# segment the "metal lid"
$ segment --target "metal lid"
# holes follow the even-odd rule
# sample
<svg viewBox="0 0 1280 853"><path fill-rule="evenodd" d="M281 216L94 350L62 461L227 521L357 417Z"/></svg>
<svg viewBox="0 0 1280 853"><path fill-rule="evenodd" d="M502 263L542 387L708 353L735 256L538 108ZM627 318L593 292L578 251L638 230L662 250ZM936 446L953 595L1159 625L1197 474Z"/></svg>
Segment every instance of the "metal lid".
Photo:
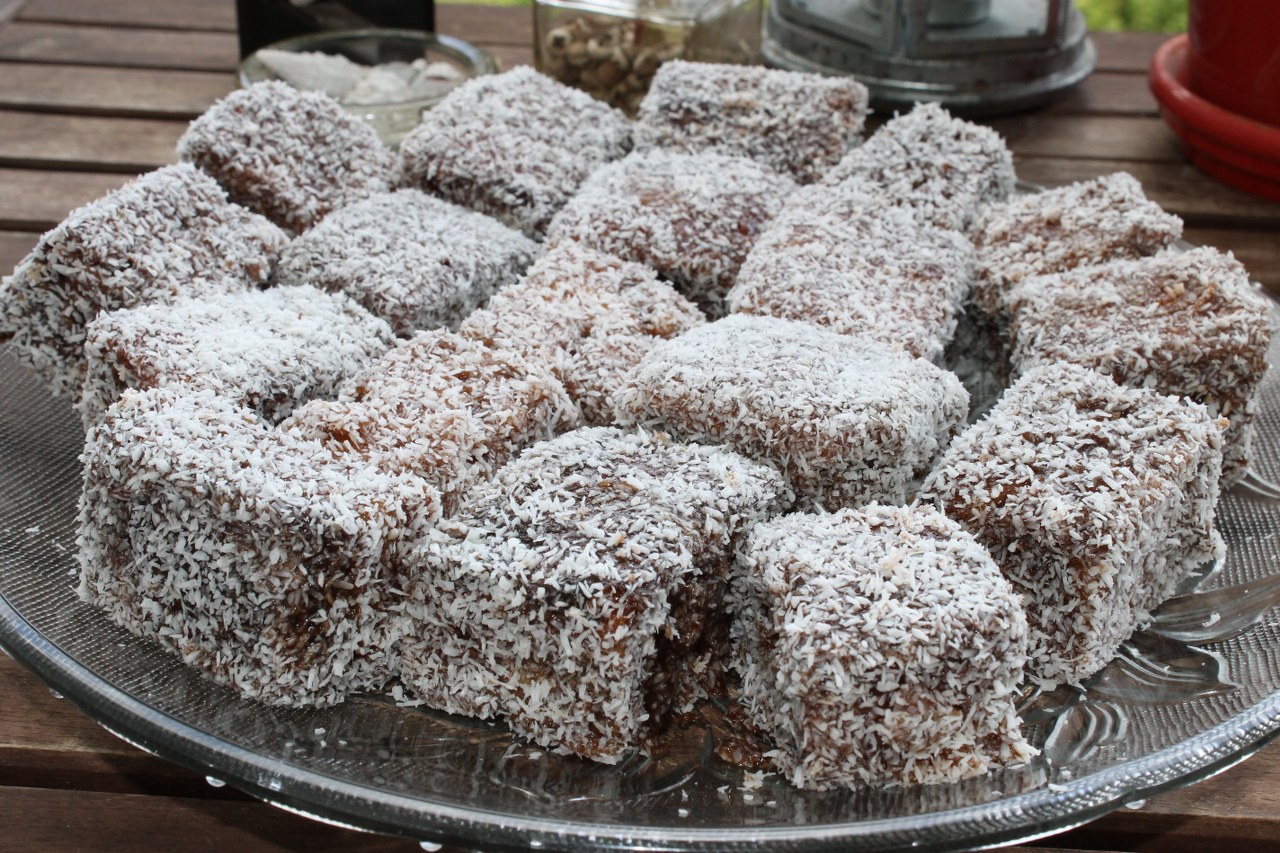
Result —
<svg viewBox="0 0 1280 853"><path fill-rule="evenodd" d="M854 76L868 86L876 107L893 107L931 100L968 114L1006 112L1039 103L1086 77L1097 63L1082 15L1066 0L1050 0L1047 6L1015 0L992 0L985 16L981 4L966 1L957 6L923 0L870 0L850 6L846 0L774 0L765 23L763 53L769 64L788 69Z"/></svg>

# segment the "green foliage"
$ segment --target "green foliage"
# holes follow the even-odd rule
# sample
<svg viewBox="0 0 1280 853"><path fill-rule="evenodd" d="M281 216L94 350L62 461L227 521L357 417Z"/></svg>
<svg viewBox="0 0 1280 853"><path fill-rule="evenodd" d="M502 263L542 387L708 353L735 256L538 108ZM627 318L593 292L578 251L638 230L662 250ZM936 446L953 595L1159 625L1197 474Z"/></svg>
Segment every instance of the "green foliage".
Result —
<svg viewBox="0 0 1280 853"><path fill-rule="evenodd" d="M1187 0L1076 0L1076 4L1083 14L1091 30L1138 30L1168 32L1177 32L1185 30L1187 25Z"/></svg>

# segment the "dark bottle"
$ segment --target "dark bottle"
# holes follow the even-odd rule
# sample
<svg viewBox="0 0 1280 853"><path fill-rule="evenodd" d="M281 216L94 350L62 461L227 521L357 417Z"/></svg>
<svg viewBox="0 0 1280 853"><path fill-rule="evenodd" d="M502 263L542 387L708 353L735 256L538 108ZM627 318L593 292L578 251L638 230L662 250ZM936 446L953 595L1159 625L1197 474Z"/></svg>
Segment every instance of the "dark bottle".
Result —
<svg viewBox="0 0 1280 853"><path fill-rule="evenodd" d="M434 0L237 0L236 5L241 59L262 47L285 38L322 31L382 27L434 31Z"/></svg>

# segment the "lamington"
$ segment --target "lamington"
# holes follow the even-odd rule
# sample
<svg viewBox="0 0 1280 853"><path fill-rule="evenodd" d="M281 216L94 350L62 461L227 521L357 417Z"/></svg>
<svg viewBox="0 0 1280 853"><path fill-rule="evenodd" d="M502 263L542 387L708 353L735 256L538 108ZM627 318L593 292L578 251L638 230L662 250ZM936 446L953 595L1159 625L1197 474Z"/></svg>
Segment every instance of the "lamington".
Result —
<svg viewBox="0 0 1280 853"><path fill-rule="evenodd" d="M483 212L535 239L541 239L552 218L594 169L625 154L631 147L631 123L621 112L523 65L502 74L483 76L463 83L448 94L399 145L403 182L462 206Z"/></svg>
<svg viewBox="0 0 1280 853"><path fill-rule="evenodd" d="M178 156L213 176L226 190L232 200L262 214L294 235L312 227L331 211L390 188L395 160L390 150L379 139L374 129L325 93L299 90L283 82L268 80L236 91L214 104L191 124L178 143Z"/></svg>
<svg viewBox="0 0 1280 853"><path fill-rule="evenodd" d="M1223 543L1213 526L1222 463L1225 420L1213 418L1203 405L1148 390L1124 387L1100 373L1073 364L1059 363L1030 369L1013 384L985 417L954 440L923 484L920 500L934 505L971 532L989 550L1015 588L1026 597L1031 634L1027 678L1045 684L1075 684L1103 668L1124 641L1197 565L1222 555Z"/></svg>
<svg viewBox="0 0 1280 853"><path fill-rule="evenodd" d="M211 390L253 411L264 422L276 424L309 399L335 397L341 386L396 343L390 327L345 296L329 294L308 286L237 292L102 313L87 327L85 345L86 377L77 408L87 429L97 423L125 389L173 386Z"/></svg>
<svg viewBox="0 0 1280 853"><path fill-rule="evenodd" d="M464 320L458 333L495 346L515 350L531 362L548 365L580 410L587 424L607 425L613 422L613 397L628 371L655 345L705 321L698 309L644 265L623 261L569 242L548 252L529 271L525 281L496 293L487 306Z"/></svg>
<svg viewBox="0 0 1280 853"><path fill-rule="evenodd" d="M1007 299L1019 283L1029 278L1107 262L1145 257L1174 245L1181 237L1182 221L1147 199L1139 182L1127 173L1119 172L1039 193L1026 194L987 209L970 233L976 249L974 300L978 308L993 318L1007 318Z"/></svg>
<svg viewBox="0 0 1280 853"><path fill-rule="evenodd" d="M852 78L746 66L672 60L661 64L639 109L634 133L636 150L643 151L655 148L688 152L708 151L721 154L748 157L805 185L818 179L860 141L868 105L868 89Z"/></svg>
<svg viewBox="0 0 1280 853"><path fill-rule="evenodd" d="M374 195L333 212L315 227L297 238L282 253L274 278L279 283L311 284L329 291L345 293L390 324L397 334L405 338L420 330L455 326L497 290L515 283L541 252L539 245L489 217L410 189Z"/></svg>
<svg viewBox="0 0 1280 853"><path fill-rule="evenodd" d="M56 396L76 398L85 372L83 349L86 327L99 312L264 286L288 237L269 221L232 203L212 179L188 165L173 165L156 170L76 210L43 237L0 287L0 338L13 337L19 353L47 380Z"/></svg>
<svg viewBox="0 0 1280 853"><path fill-rule="evenodd" d="M966 230L986 205L1004 202L1012 196L1016 182L1012 156L1001 136L992 129L954 117L936 103L921 103L907 114L895 116L869 137L865 144L850 151L821 181L828 185L857 180L870 192L880 194L912 212L925 224L952 230Z"/></svg>
<svg viewBox="0 0 1280 853"><path fill-rule="evenodd" d="M618 424L666 429L679 439L724 444L748 457L773 463L787 478L804 506L832 510L873 501L903 502L965 420L969 398L956 376L929 363L871 340L830 332L805 323L768 317L733 315L658 345L642 359L616 397Z"/></svg>
<svg viewBox="0 0 1280 853"><path fill-rule="evenodd" d="M771 736L777 748L770 753L786 777L799 788L820 789L866 785L950 783L1028 760L1037 753L1024 739L1015 703L1027 654L1027 620L1020 598L983 547L972 536L932 507L870 506L827 514L793 514L756 524L738 553L730 600L737 617L733 626L733 664L742 676L742 700L756 725Z"/></svg>
<svg viewBox="0 0 1280 853"><path fill-rule="evenodd" d="M1184 252L1169 251L1147 258L1117 262L1029 279L1015 291L1012 327L1012 364L1020 372L1060 360L1100 370L1122 384L1190 398L1205 405L1211 415L1230 420L1224 439L1223 484L1237 481L1247 467L1255 429L1256 389L1266 371L1271 334L1270 305L1251 283L1243 266L1231 256L1207 247Z"/></svg>
<svg viewBox="0 0 1280 853"><path fill-rule="evenodd" d="M317 443L298 440L263 423L255 415L213 392L161 387L125 393L87 437L78 540L82 598L104 610L112 620L139 636L148 637L243 696L276 705L309 706L336 704L355 691L380 688L389 676L399 619L394 617L411 572L410 547L438 520L439 492L419 477L390 474L334 457Z"/></svg>
<svg viewBox="0 0 1280 853"><path fill-rule="evenodd" d="M482 342L441 330L421 333L391 350L340 390L337 401L312 400L279 425L297 438L316 440L337 456L365 462L391 473L408 472L425 478L442 491L445 512L453 512L461 496L528 445L579 425L577 409L549 368L527 361L514 351L488 347Z"/></svg>
<svg viewBox="0 0 1280 853"><path fill-rule="evenodd" d="M844 334L864 335L938 363L957 328L957 319L970 286L973 262L973 247L961 233L919 225L912 214L881 195L870 195L857 181L838 185L805 187L795 195L765 229L746 258L727 297L729 311L805 321Z"/></svg>
<svg viewBox="0 0 1280 853"><path fill-rule="evenodd" d="M573 240L594 249L652 267L712 319L725 315L724 299L756 238L796 186L790 179L747 159L707 153L686 155L657 149L631 155L596 171L553 221L547 237L550 246Z"/></svg>
<svg viewBox="0 0 1280 853"><path fill-rule="evenodd" d="M599 426L578 430L529 448L475 493L460 514L441 523L422 550L422 572L410 590L409 621L399 654L401 680L430 707L484 718L505 717L514 731L546 747L613 764L702 697L720 692L728 651L728 616L723 604L734 545L752 524L784 508L788 495L778 472L724 449L680 444L661 434L636 434Z"/></svg>

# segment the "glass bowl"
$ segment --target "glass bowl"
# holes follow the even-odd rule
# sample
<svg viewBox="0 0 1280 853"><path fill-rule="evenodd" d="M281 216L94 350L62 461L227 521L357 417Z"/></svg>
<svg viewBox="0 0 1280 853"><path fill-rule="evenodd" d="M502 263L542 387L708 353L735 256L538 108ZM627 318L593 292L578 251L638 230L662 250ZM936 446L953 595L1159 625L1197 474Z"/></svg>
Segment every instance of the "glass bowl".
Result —
<svg viewBox="0 0 1280 853"><path fill-rule="evenodd" d="M714 709L659 743L653 752L609 767L555 754L514 737L502 726L399 705L387 696L360 696L330 709L282 709L244 701L146 640L132 636L76 597L76 513L83 437L77 416L4 347L0 349L0 644L93 718L129 742L283 807L338 824L466 847L628 848L649 850L756 849L762 844L793 850L954 850L1032 839L1078 825L1129 802L1207 777L1243 759L1280 733L1280 492L1269 484L1280 480L1280 376L1274 369L1260 388L1259 432L1251 474L1220 500L1218 526L1229 546L1227 559L1194 574L1147 628L1126 643L1117 659L1080 689L1024 694L1021 703L1029 737L1043 755L1022 767L952 785L818 792L797 790L780 777L748 772L717 759L714 746L726 732ZM1280 360L1280 337L1268 353L1272 364Z"/></svg>
<svg viewBox="0 0 1280 853"><path fill-rule="evenodd" d="M578 88L634 117L661 63L675 59L713 63L750 64L759 62L763 0L534 0L534 45L536 69L558 81Z"/></svg>
<svg viewBox="0 0 1280 853"><path fill-rule="evenodd" d="M309 34L272 43L244 59L238 70L242 87L268 80L284 79L297 87L327 91L339 99L347 109L373 126L382 140L393 147L420 122L424 111L434 106L458 84L473 77L496 72L497 64L485 51L458 38L411 30L366 29ZM343 66L406 78L405 97L382 101L379 92L386 91L384 75L381 87L367 76L352 89L342 72ZM299 70L297 62L273 65L271 51L280 54L322 54L339 59L339 74L331 70Z"/></svg>

